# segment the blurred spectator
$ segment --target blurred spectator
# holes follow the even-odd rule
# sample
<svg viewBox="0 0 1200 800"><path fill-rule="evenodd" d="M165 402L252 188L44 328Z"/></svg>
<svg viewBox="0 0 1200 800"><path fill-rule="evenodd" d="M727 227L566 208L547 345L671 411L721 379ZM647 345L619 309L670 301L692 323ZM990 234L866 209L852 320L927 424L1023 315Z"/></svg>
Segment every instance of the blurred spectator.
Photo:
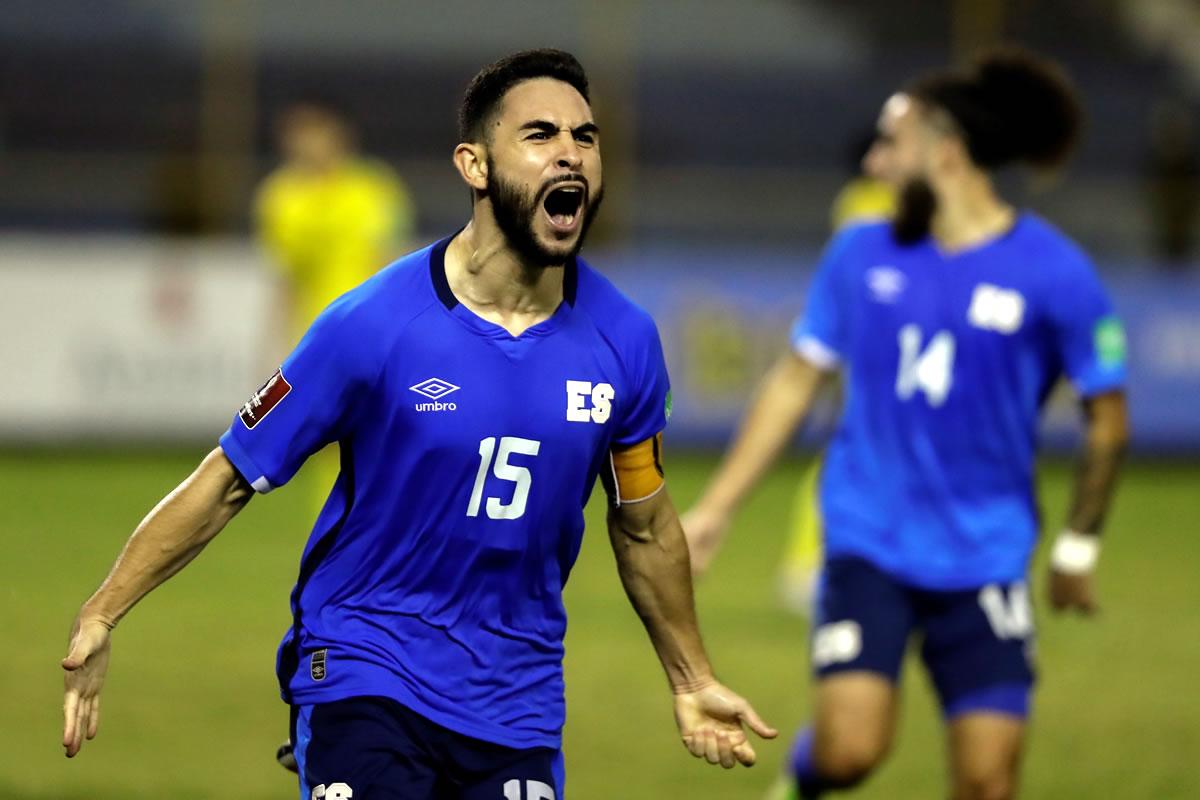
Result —
<svg viewBox="0 0 1200 800"><path fill-rule="evenodd" d="M282 280L276 332L282 336L279 355L290 350L324 308L339 296L357 286L406 249L414 228L414 211L407 188L388 166L358 154L355 128L348 115L328 100L308 98L289 105L279 117L277 134L283 161L259 187L255 208L257 232ZM317 466L307 471L315 506L319 509L338 473L338 461L332 445L312 461Z"/></svg>
<svg viewBox="0 0 1200 800"><path fill-rule="evenodd" d="M343 111L328 101L308 98L294 103L282 112L278 125L279 145L284 162L263 181L256 200L256 228L284 282L290 342L294 342L328 303L366 279L397 254L404 251L413 232L414 211L407 188L387 165L359 156L353 123Z"/></svg>
<svg viewBox="0 0 1200 800"><path fill-rule="evenodd" d="M1196 128L1190 108L1177 101L1169 101L1156 106L1151 118L1150 147L1146 166L1154 255L1167 266L1174 268L1186 267L1194 255L1197 213L1200 209L1200 159L1197 154Z"/></svg>

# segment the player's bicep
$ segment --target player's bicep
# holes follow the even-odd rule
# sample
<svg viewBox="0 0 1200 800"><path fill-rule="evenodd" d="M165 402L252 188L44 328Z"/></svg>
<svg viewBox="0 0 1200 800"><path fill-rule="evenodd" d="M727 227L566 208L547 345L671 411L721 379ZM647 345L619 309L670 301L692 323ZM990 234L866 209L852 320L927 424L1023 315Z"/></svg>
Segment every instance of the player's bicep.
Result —
<svg viewBox="0 0 1200 800"><path fill-rule="evenodd" d="M1083 399L1083 411L1087 427L1087 438L1090 443L1106 445L1112 449L1123 449L1129 440L1130 432L1126 395L1123 390L1117 389L1102 392Z"/></svg>

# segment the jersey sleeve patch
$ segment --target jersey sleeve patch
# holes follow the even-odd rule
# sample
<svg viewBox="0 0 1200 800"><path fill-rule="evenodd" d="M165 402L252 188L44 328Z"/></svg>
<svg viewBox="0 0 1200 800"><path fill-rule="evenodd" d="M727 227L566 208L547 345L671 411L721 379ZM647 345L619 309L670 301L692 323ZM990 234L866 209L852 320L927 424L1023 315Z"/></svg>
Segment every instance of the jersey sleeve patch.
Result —
<svg viewBox="0 0 1200 800"><path fill-rule="evenodd" d="M1125 331L1119 319L1113 315L1109 315L1096 322L1093 331L1094 347L1098 361L1103 368L1111 369L1125 366L1127 357L1127 345Z"/></svg>
<svg viewBox="0 0 1200 800"><path fill-rule="evenodd" d="M289 394L292 388L284 376L281 367L270 377L240 410L239 417L246 428L251 430L263 419Z"/></svg>

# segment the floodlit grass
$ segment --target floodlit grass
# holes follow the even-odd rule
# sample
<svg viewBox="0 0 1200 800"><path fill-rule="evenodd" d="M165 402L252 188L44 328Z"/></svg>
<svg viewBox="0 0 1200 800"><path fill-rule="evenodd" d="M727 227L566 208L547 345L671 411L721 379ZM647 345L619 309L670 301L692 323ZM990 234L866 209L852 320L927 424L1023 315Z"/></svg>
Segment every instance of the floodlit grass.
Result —
<svg viewBox="0 0 1200 800"><path fill-rule="evenodd" d="M194 564L136 609L117 630L100 734L73 762L63 758L60 745L61 658L70 621L80 602L102 578L121 544L143 513L189 471L202 454L0 454L0 565L0 628L4 644L0 667L0 797L36 800L129 800L133 798L295 798L295 783L271 759L287 725L273 676L274 649L289 620L287 601L314 504L309 487L298 485L255 500ZM1200 798L1200 566L1200 466L1140 463L1130 469L1110 524L1100 578L1103 613L1096 621L1051 617L1039 608L1041 680L1023 782L1025 798ZM778 468L739 521L734 536L697 592L702 624L718 673L786 734L781 742L759 744L759 766L723 772L693 760L677 741L665 679L619 585L602 525L602 506L593 501L585 545L566 595L572 621L567 643L568 726L565 737L571 800L758 798L771 780L809 703L804 623L776 607L775 577L800 462ZM887 766L854 797L896 800L945 796L939 716L918 663L906 668L904 718L896 749ZM713 463L710 458L675 455L668 463L671 489L681 508L696 495ZM1047 519L1059 521L1064 513L1070 471L1054 463L1042 471Z"/></svg>

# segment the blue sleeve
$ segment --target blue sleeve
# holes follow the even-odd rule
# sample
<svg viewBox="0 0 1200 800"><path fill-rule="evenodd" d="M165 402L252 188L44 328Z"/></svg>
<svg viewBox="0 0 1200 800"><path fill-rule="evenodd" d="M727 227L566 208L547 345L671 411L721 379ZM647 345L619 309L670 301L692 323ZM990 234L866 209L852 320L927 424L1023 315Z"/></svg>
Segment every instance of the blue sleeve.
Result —
<svg viewBox="0 0 1200 800"><path fill-rule="evenodd" d="M1086 257L1080 254L1073 254L1062 263L1056 273L1047 302L1055 349L1067 376L1081 396L1086 397L1122 387L1126 380L1126 345L1124 329L1095 270Z"/></svg>
<svg viewBox="0 0 1200 800"><path fill-rule="evenodd" d="M632 396L627 403L619 403L622 411L614 439L616 446L630 446L651 438L665 428L670 406L670 384L661 342L656 326L648 314L641 312L636 327L635 335L625 353L625 362L629 377L629 390Z"/></svg>
<svg viewBox="0 0 1200 800"><path fill-rule="evenodd" d="M362 330L361 314L355 314L353 295L345 296L322 313L281 367L239 412L219 442L224 452L245 479L260 493L286 484L309 456L350 432L377 373L367 344L378 339Z"/></svg>
<svg viewBox="0 0 1200 800"><path fill-rule="evenodd" d="M849 305L850 298L847 293L845 272L849 263L847 256L853 242L862 228L851 227L835 236L825 249L810 286L805 309L793 325L790 339L794 350L821 368L832 368L842 360L849 349L850 333L848 329Z"/></svg>

